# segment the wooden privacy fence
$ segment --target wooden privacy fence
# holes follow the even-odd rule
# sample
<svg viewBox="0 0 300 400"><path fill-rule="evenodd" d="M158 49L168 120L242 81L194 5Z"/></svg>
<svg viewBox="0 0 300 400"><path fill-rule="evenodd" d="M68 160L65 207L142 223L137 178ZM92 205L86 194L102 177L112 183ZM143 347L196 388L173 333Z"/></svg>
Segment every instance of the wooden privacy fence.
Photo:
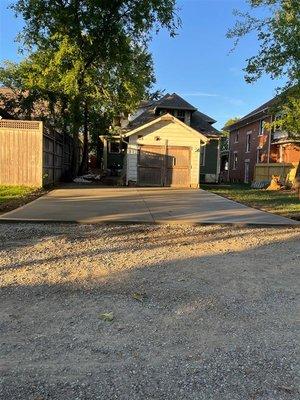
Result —
<svg viewBox="0 0 300 400"><path fill-rule="evenodd" d="M265 163L255 164L254 179L255 182L259 182L271 180L272 175L279 176L281 182L289 185L293 185L294 183L299 163L273 163L267 164Z"/></svg>
<svg viewBox="0 0 300 400"><path fill-rule="evenodd" d="M39 187L46 185L50 185L70 177L71 163L71 159L73 148L73 142L71 137L54 132L43 132L43 123L39 121L0 120L0 184L7 185L23 185Z"/></svg>
<svg viewBox="0 0 300 400"><path fill-rule="evenodd" d="M48 133L43 135L43 185L50 185L63 180L69 180L71 176L71 160L73 148L73 141L71 137L66 135L62 135L56 132L51 133L53 134Z"/></svg>

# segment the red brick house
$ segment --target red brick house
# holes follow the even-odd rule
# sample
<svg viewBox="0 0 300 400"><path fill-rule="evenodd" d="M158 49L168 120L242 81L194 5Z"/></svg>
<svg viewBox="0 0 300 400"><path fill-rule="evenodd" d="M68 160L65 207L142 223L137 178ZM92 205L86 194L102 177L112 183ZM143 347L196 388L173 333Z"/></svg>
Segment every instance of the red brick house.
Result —
<svg viewBox="0 0 300 400"><path fill-rule="evenodd" d="M300 139L295 139L289 138L289 134L280 130L270 132L263 124L271 121L277 116L271 116L270 109L274 105L276 98L272 99L243 117L233 124L224 128L225 130L229 131L229 171L228 176L230 181L244 182L247 183L253 181L255 165L258 163L299 163L300 159Z"/></svg>

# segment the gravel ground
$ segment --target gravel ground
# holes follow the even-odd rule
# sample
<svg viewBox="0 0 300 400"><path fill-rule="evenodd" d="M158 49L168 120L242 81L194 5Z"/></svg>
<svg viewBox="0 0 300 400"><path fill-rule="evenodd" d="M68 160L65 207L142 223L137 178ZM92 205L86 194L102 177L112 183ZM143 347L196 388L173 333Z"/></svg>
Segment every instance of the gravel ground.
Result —
<svg viewBox="0 0 300 400"><path fill-rule="evenodd" d="M239 228L216 226L199 227L140 225L136 226L40 224L0 224L1 322L0 398L7 400L25 399L36 400L152 399L209 400L261 400L298 399L296 352L297 335L296 320L297 269L300 259L300 228ZM103 320L102 313L113 313L113 321Z"/></svg>

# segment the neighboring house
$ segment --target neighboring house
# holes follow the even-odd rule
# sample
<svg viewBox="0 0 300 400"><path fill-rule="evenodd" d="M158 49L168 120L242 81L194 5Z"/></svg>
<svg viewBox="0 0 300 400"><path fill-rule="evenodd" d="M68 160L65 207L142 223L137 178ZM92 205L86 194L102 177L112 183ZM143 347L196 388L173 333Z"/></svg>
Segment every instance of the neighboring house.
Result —
<svg viewBox="0 0 300 400"><path fill-rule="evenodd" d="M222 136L220 140L220 167L219 182L225 182L229 180L229 138L226 136Z"/></svg>
<svg viewBox="0 0 300 400"><path fill-rule="evenodd" d="M271 131L265 128L265 123L273 121L277 116L271 116L271 109L277 98L273 98L248 114L233 124L222 129L229 131L229 180L234 181L247 183L253 181L255 172L255 167L257 164L290 163L299 163L300 157L300 139L294 139L290 137L288 133L280 130Z"/></svg>
<svg viewBox="0 0 300 400"><path fill-rule="evenodd" d="M114 162L122 163L122 154L126 154L126 183L147 186L199 187L199 182L218 182L219 172L220 133L211 125L217 121L200 112L193 106L175 93L167 94L157 101L143 102L135 114L129 116L127 125L123 123L121 144L117 138L113 141L102 137L104 144L104 167L108 168Z"/></svg>

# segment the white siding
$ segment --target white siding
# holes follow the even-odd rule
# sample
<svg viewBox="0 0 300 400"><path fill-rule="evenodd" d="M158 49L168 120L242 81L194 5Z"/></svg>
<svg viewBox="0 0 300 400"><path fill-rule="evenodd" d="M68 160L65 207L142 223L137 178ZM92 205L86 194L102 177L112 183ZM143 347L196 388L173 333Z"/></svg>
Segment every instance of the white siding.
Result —
<svg viewBox="0 0 300 400"><path fill-rule="evenodd" d="M173 146L185 146L191 148L191 187L198 187L199 183L200 153L200 136L181 125L170 121L160 121L155 124L140 131L136 134L129 137L127 169L127 181L137 181L137 153L139 145L155 145L162 146L166 145ZM138 138L141 134L142 138Z"/></svg>
<svg viewBox="0 0 300 400"><path fill-rule="evenodd" d="M133 143L129 140L129 144L127 150L127 172L126 183L128 184L129 181L137 182L137 162L138 148L137 144Z"/></svg>

